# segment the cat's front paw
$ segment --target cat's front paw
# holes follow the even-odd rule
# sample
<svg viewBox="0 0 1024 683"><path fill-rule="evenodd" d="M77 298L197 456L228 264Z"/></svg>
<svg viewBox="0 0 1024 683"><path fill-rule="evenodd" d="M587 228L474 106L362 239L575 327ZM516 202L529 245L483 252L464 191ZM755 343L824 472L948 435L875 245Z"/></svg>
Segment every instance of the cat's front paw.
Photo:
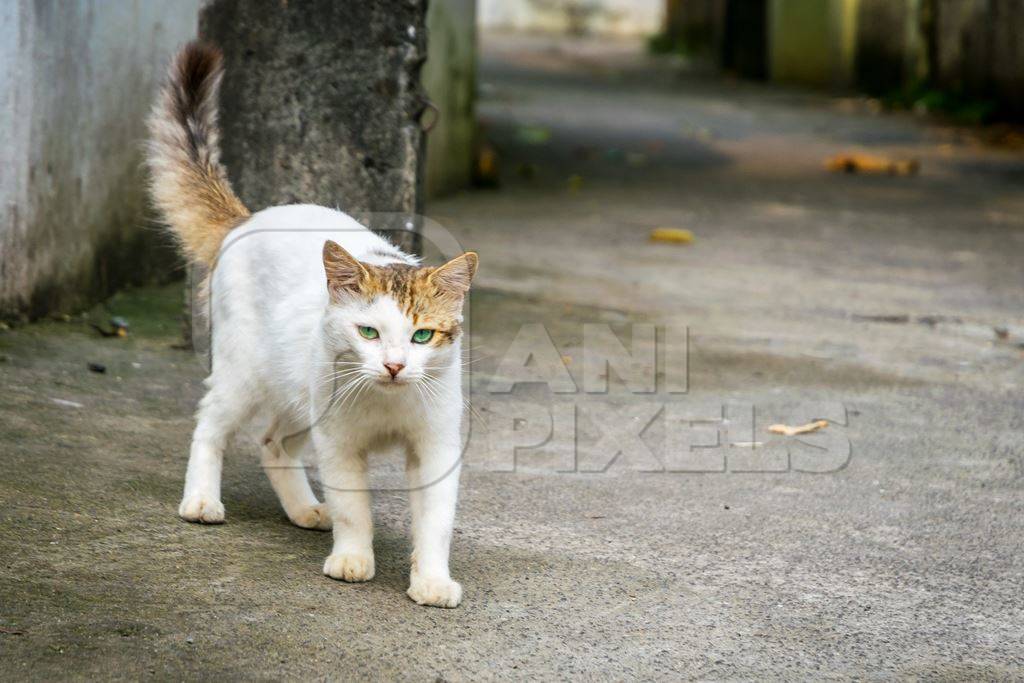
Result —
<svg viewBox="0 0 1024 683"><path fill-rule="evenodd" d="M332 578L348 582L359 582L368 581L373 578L375 571L374 556L370 554L340 553L333 553L326 559L323 569L323 573Z"/></svg>
<svg viewBox="0 0 1024 683"><path fill-rule="evenodd" d="M187 521L208 524L222 524L225 519L225 509L222 502L199 494L185 496L179 506L178 513L181 518Z"/></svg>
<svg viewBox="0 0 1024 683"><path fill-rule="evenodd" d="M305 508L291 517L292 523L301 528L317 530L332 530L332 522L324 503L319 503Z"/></svg>
<svg viewBox="0 0 1024 683"><path fill-rule="evenodd" d="M433 578L419 577L414 575L411 579L407 595L419 605L452 608L456 607L460 604L462 597L462 588L459 583L447 578Z"/></svg>

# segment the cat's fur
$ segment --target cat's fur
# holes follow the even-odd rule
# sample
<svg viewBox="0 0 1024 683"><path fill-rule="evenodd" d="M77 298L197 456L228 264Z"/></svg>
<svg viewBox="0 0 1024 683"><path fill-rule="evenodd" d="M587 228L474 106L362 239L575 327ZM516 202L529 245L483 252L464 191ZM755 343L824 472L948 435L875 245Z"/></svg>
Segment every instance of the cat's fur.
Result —
<svg viewBox="0 0 1024 683"><path fill-rule="evenodd" d="M477 264L476 253L467 253L438 268L425 267L342 212L314 205L277 206L251 215L234 193L219 159L216 103L222 71L220 52L195 42L178 53L149 120L152 196L188 257L213 269L208 286L212 332L212 370L198 412L179 515L190 522L221 523L226 515L219 495L223 452L231 435L245 429L260 440L262 463L289 519L301 528L333 529L334 546L322 569L326 575L347 581L368 581L374 575L370 497L367 485L367 454L396 443L406 449L414 551L408 593L418 604L457 607L463 590L449 575L448 559L457 495L461 447L461 309ZM313 448L327 503L317 502L301 462L304 448ZM412 343L413 332L422 328L436 331L428 343ZM376 328L379 338L365 339L359 327Z"/></svg>

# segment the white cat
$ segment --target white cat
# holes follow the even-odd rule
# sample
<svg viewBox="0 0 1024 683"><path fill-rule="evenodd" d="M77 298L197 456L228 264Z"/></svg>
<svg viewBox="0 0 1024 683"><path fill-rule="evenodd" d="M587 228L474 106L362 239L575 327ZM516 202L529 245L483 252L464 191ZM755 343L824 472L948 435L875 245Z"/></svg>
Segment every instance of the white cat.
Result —
<svg viewBox="0 0 1024 683"><path fill-rule="evenodd" d="M333 529L334 545L322 571L333 578L354 582L372 579L375 569L366 455L395 443L406 448L414 549L408 595L419 604L455 608L461 601L462 586L450 578L448 558L456 505L461 449L461 308L477 265L477 256L470 251L438 268L425 267L342 212L312 205L277 206L251 215L231 189L219 159L216 103L222 72L221 54L216 49L193 42L178 54L149 121L151 139L148 159L154 199L189 258L212 268L208 286L212 332L212 370L199 408L179 516L193 522L222 523L226 514L219 495L223 452L230 437L240 429L259 430L263 465L289 519L299 527ZM305 446L314 448L327 504L316 501L300 457Z"/></svg>

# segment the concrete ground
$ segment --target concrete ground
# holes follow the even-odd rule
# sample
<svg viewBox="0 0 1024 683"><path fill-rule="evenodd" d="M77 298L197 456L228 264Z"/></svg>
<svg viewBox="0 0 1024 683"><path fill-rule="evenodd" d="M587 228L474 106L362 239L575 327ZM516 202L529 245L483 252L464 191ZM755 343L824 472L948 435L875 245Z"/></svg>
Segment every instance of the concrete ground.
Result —
<svg viewBox="0 0 1024 683"><path fill-rule="evenodd" d="M226 460L224 497L229 522L216 528L185 524L175 514L203 367L190 353L176 349L179 288L125 292L107 306L133 323L128 339L102 339L78 321L38 323L0 334L0 516L0 678L395 678L450 680L501 678L807 679L844 678L1012 679L1024 677L1024 477L1024 157L976 143L974 136L902 115L877 114L869 103L647 69L643 60L614 44L562 47L489 37L481 75L481 115L501 160L501 186L431 203L429 212L482 258L471 314L473 418L453 558L453 573L465 586L464 604L454 611L418 607L405 597L408 548L405 494L385 489L375 496L377 577L367 585L343 585L319 574L330 537L289 526L253 456L239 447ZM612 371L607 393L584 392L583 324L607 325L642 357L647 324L665 328L662 346L688 340L687 394L669 394L673 359L637 370L657 391L634 394ZM852 150L921 160L919 176L835 175L822 169L825 157ZM557 380L564 365L580 390L556 395L535 382L501 394L501 379L536 372ZM768 434L768 424L824 418L832 424L803 438ZM686 228L696 235L691 245L649 243L656 227ZM387 484L398 465L385 457L377 480ZM543 443L512 458L509 444ZM105 374L87 371L87 362L105 363ZM524 348L534 361L516 373Z"/></svg>

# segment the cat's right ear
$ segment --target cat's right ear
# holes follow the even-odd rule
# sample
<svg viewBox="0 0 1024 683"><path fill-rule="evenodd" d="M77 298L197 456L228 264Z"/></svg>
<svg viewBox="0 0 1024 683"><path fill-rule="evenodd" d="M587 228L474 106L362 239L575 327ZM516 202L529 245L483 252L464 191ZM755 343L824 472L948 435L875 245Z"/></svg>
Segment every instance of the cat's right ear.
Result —
<svg viewBox="0 0 1024 683"><path fill-rule="evenodd" d="M370 275L365 267L340 245L328 239L323 246L323 260L327 281L327 287L332 299L336 300L358 292L361 284Z"/></svg>

